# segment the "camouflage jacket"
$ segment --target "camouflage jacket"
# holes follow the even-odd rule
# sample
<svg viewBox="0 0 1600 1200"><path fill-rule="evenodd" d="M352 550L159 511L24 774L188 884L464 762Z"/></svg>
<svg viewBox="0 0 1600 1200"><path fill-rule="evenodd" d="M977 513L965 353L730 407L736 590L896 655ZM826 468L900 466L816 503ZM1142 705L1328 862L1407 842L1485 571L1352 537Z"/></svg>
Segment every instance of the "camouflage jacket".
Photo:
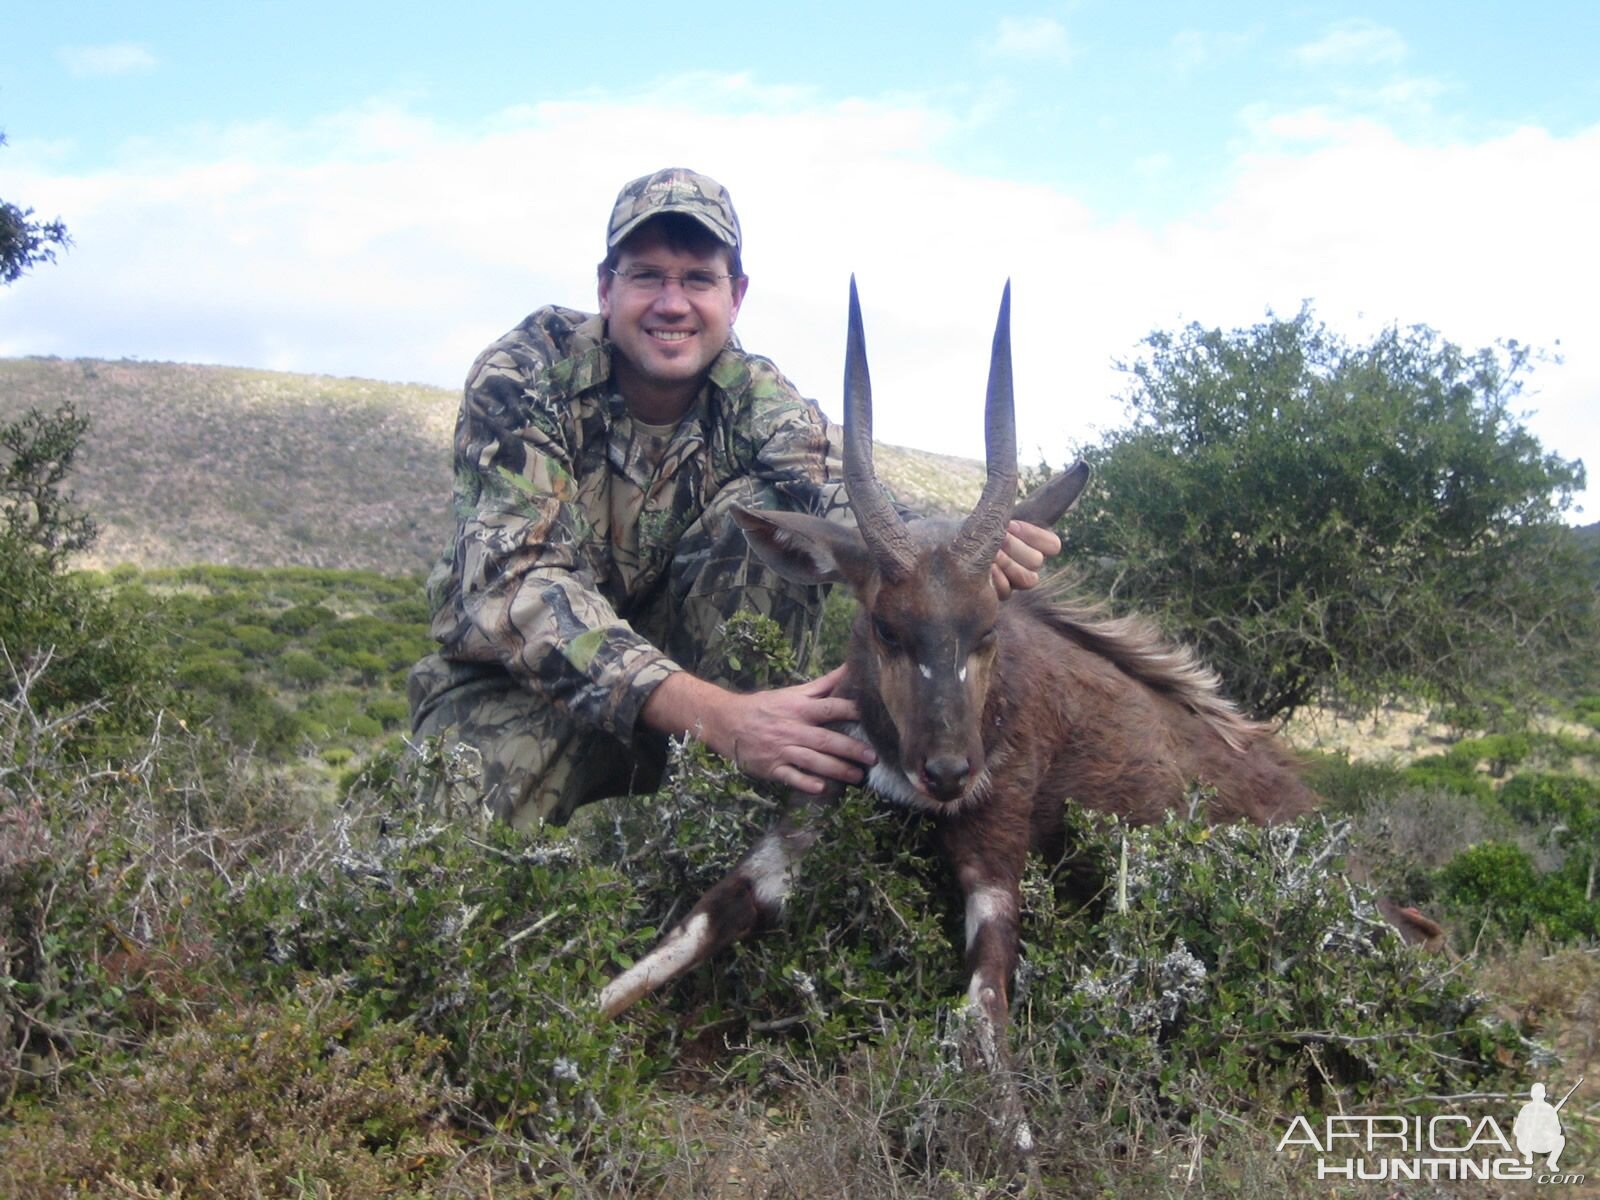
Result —
<svg viewBox="0 0 1600 1200"><path fill-rule="evenodd" d="M611 351L601 318L557 306L538 310L481 354L469 373L455 435L454 540L428 579L433 635L448 660L501 663L514 677L572 711L580 719L628 740L650 691L679 667L629 626L625 617L662 577L678 540L722 487L746 475L770 486L793 509L823 513L843 507L836 452L829 461L829 424L814 403L802 397L769 360L745 353L731 343L712 364L707 383L676 429L655 472L639 471L629 450L634 425L611 379ZM611 528L619 500L638 516L634 531ZM613 496L616 488L635 489L632 497Z"/></svg>

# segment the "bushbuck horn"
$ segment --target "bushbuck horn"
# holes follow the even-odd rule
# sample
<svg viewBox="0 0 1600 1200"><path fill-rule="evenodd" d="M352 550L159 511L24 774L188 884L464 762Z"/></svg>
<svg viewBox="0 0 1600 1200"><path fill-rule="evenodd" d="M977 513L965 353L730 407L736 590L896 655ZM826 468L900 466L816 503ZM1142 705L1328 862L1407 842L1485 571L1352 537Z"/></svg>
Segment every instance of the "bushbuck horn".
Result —
<svg viewBox="0 0 1600 1200"><path fill-rule="evenodd" d="M952 555L978 572L987 572L1003 542L1016 495L1018 477L1009 325L1010 283L1008 279L1003 292L992 347L985 416L987 474L983 493L951 546Z"/></svg>
<svg viewBox="0 0 1600 1200"><path fill-rule="evenodd" d="M844 459L846 490L863 540L884 577L893 580L907 579L915 570L915 554L907 528L876 479L873 463L872 437L871 387L865 350L863 324L854 275L850 285L845 381L845 414Z"/></svg>

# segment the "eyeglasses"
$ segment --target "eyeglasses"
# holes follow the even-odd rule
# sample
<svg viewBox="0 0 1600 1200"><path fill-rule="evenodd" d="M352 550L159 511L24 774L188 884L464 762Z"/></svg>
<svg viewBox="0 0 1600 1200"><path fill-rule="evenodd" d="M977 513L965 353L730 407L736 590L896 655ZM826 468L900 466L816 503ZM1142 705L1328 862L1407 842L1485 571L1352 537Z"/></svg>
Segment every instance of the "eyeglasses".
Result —
<svg viewBox="0 0 1600 1200"><path fill-rule="evenodd" d="M632 267L626 270L611 270L612 274L630 290L642 294L659 294L669 281L677 283L683 291L693 294L708 294L718 289L723 281L733 278L731 274L715 272L703 269L692 269L676 275L657 268L645 267Z"/></svg>

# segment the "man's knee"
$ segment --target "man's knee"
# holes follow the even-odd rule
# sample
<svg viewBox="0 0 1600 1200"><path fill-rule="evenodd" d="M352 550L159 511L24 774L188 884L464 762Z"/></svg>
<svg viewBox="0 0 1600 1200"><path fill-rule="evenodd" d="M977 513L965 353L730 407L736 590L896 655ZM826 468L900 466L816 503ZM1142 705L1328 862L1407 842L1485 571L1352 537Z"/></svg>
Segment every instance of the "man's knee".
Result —
<svg viewBox="0 0 1600 1200"><path fill-rule="evenodd" d="M458 664L434 654L418 663L407 680L415 736L438 739L438 779L434 794L455 813L471 802L519 828L566 824L580 806L608 797L654 791L659 785L666 761L665 738L645 732L630 745L578 722L502 670L477 664Z"/></svg>

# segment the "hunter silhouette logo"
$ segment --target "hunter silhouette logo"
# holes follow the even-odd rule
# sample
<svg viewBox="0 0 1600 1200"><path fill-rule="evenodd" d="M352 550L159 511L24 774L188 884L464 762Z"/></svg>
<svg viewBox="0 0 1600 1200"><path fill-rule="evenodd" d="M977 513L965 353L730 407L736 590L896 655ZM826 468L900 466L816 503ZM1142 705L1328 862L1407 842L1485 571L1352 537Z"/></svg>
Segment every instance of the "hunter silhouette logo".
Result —
<svg viewBox="0 0 1600 1200"><path fill-rule="evenodd" d="M1559 1160L1566 1145L1559 1113L1584 1081L1581 1077L1555 1105L1546 1101L1546 1085L1534 1082L1511 1127L1509 1138L1494 1116L1444 1112L1431 1115L1324 1115L1320 1128L1303 1116L1294 1117L1276 1148L1305 1156L1319 1179L1381 1180L1522 1180L1545 1184L1584 1184L1585 1174L1557 1173ZM1545 1160L1535 1167L1535 1157Z"/></svg>
<svg viewBox="0 0 1600 1200"><path fill-rule="evenodd" d="M1530 1166L1535 1155L1549 1155L1545 1165L1552 1172L1556 1170L1558 1159L1565 1145L1558 1113L1583 1081L1582 1076L1554 1107L1545 1101L1546 1089L1544 1083L1535 1083L1530 1090L1530 1100L1520 1109L1513 1126L1513 1136L1517 1148Z"/></svg>

